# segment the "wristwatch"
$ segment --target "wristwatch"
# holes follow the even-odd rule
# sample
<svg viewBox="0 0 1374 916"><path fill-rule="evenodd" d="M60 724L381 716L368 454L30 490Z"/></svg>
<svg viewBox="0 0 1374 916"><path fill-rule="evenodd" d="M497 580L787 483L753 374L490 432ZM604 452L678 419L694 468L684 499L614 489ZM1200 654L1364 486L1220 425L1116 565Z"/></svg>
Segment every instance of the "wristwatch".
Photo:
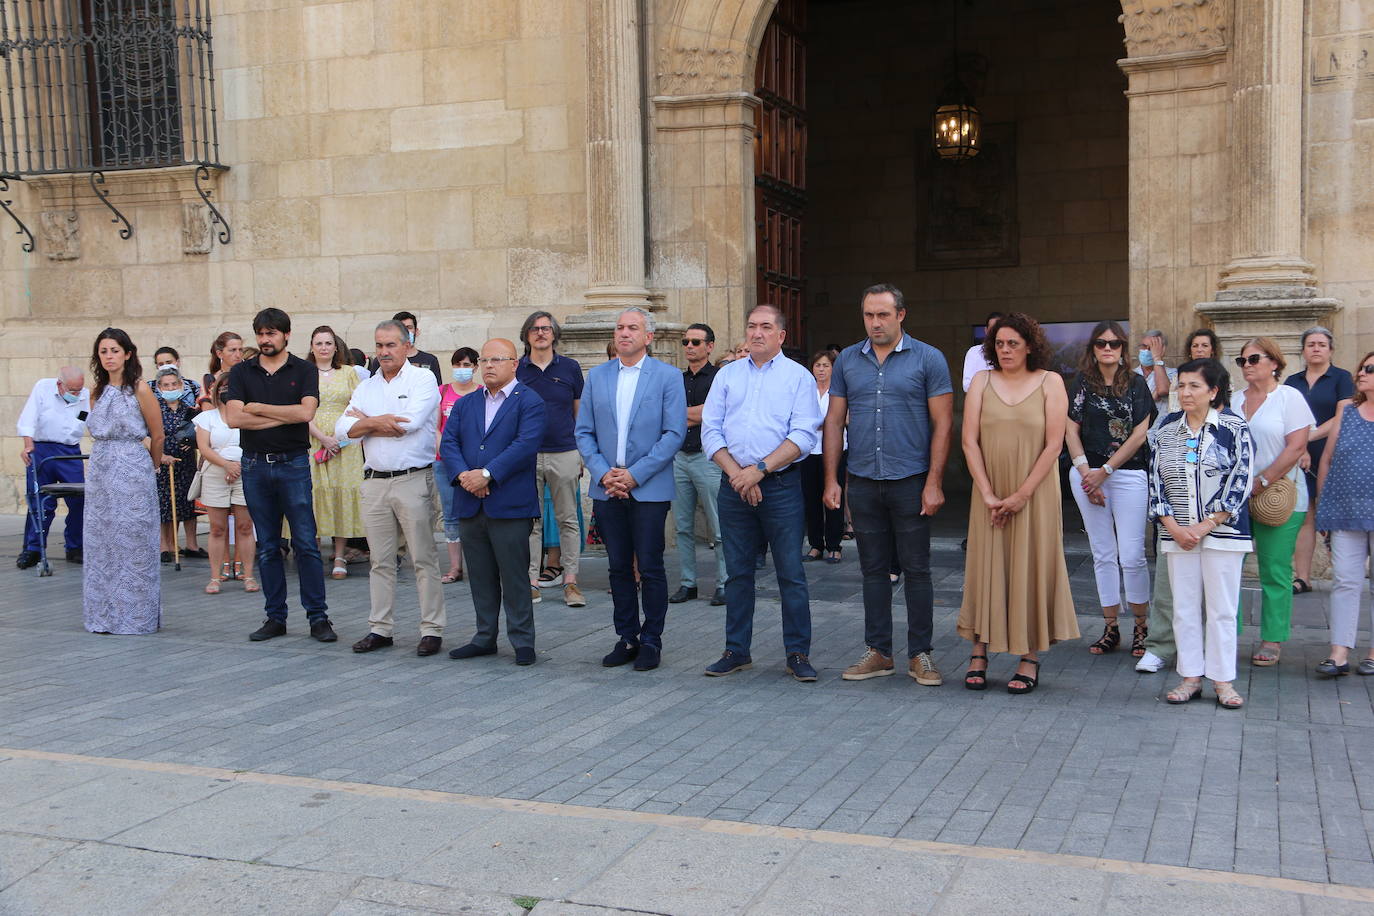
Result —
<svg viewBox="0 0 1374 916"><path fill-rule="evenodd" d="M764 477L768 477L770 473L766 465L766 461L762 460L757 463L756 467Z"/></svg>
<svg viewBox="0 0 1374 916"><path fill-rule="evenodd" d="M1104 464L1101 468L1107 476L1111 476L1114 472L1115 469L1108 463L1104 463Z"/></svg>
<svg viewBox="0 0 1374 916"><path fill-rule="evenodd" d="M485 468L480 469L483 478L490 482L492 476L489 470Z"/></svg>

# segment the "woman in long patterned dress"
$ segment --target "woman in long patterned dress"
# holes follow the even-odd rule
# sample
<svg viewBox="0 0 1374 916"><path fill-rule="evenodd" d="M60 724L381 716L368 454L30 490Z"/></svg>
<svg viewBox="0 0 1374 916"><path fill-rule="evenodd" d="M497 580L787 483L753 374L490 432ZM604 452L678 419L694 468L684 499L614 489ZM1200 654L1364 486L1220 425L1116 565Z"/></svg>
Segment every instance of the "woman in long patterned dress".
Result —
<svg viewBox="0 0 1374 916"><path fill-rule="evenodd" d="M158 631L161 615L158 508L154 467L163 450L163 430L155 394L140 381L141 371L136 349L124 330L108 328L100 333L93 349L92 372L95 383L87 426L94 442L86 474L83 585L83 617L86 630L104 634L139 635Z"/></svg>
<svg viewBox="0 0 1374 916"><path fill-rule="evenodd" d="M187 389L176 367L165 366L158 371L156 382L164 441L164 449L157 475L158 500L161 524L162 562L173 562L177 535L174 523L196 522L195 508L188 491L196 469L196 457L193 419L196 412L185 399ZM185 556L198 557L203 554L188 534Z"/></svg>
<svg viewBox="0 0 1374 916"><path fill-rule="evenodd" d="M1056 642L1079 637L1063 552L1061 496L1056 462L1064 441L1068 404L1063 378L1047 368L1051 353L1040 326L1028 316L1016 312L999 320L984 349L991 369L976 373L965 403L963 447L978 499L970 511L964 597L958 620L957 633L974 644L964 684L970 690L987 688L988 652L1010 652L1022 657L1006 689L1013 694L1029 693L1038 685L1039 654Z"/></svg>
<svg viewBox="0 0 1374 916"><path fill-rule="evenodd" d="M333 537L334 553L332 578L339 579L347 578L346 539L365 537L360 505L360 487L363 477L363 456L359 444L336 438L333 433L337 421L347 407L353 391L359 383L359 377L348 364L345 349L330 326L320 326L311 333L311 357L319 373L320 404L309 430L311 436L313 501L318 535L322 538Z"/></svg>

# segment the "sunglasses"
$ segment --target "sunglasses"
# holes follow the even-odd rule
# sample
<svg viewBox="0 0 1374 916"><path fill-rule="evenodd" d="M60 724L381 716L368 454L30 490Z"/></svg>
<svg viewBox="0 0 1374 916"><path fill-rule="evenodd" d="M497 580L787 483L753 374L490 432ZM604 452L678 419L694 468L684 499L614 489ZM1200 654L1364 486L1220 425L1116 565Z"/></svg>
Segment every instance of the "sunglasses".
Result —
<svg viewBox="0 0 1374 916"><path fill-rule="evenodd" d="M1092 341L1094 347L1098 349L1109 349L1118 350L1124 347L1125 341L1118 339L1110 339L1097 338Z"/></svg>
<svg viewBox="0 0 1374 916"><path fill-rule="evenodd" d="M1260 360L1267 356L1261 353L1253 353L1248 356L1239 356L1235 358L1235 363L1239 368L1243 368L1247 365L1254 366L1258 364Z"/></svg>
<svg viewBox="0 0 1374 916"><path fill-rule="evenodd" d="M1374 363L1363 365L1360 369L1360 373L1367 375L1374 375Z"/></svg>
<svg viewBox="0 0 1374 916"><path fill-rule="evenodd" d="M704 346L708 341L704 339L690 339L684 338L681 345L685 347L690 346Z"/></svg>

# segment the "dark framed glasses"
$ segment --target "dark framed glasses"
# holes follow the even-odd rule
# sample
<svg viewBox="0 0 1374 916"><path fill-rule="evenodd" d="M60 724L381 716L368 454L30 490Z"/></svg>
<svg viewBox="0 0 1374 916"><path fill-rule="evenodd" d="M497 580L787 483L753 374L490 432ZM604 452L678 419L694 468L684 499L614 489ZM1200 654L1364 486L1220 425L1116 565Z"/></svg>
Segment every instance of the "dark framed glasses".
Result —
<svg viewBox="0 0 1374 916"><path fill-rule="evenodd" d="M1094 347L1098 349L1109 349L1118 350L1124 347L1125 341L1118 339L1109 339L1097 338L1092 341Z"/></svg>
<svg viewBox="0 0 1374 916"><path fill-rule="evenodd" d="M1248 356L1239 356L1235 358L1235 363L1239 368L1243 368L1247 365L1253 366L1258 364L1261 359L1265 358L1265 354L1259 353L1253 353Z"/></svg>

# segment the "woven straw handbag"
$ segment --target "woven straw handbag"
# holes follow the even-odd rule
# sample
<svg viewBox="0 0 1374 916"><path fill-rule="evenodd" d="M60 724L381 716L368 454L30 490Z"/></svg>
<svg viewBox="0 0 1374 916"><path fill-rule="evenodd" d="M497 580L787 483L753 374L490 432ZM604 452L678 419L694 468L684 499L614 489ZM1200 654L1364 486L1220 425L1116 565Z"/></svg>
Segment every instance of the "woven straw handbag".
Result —
<svg viewBox="0 0 1374 916"><path fill-rule="evenodd" d="M1284 476L1249 499L1249 512L1252 519L1271 527L1281 526L1289 520L1295 508L1297 500L1296 484L1289 478Z"/></svg>

